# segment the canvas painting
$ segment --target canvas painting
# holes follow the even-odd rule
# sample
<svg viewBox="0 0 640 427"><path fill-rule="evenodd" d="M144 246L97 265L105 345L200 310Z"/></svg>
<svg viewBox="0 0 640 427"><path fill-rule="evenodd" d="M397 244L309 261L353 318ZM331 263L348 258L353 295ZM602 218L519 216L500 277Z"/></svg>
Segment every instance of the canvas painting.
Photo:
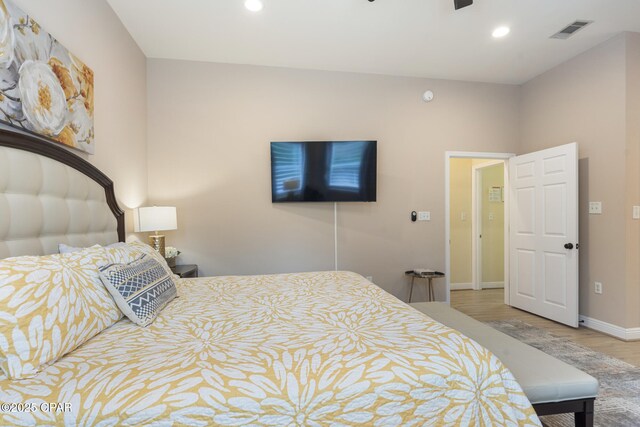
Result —
<svg viewBox="0 0 640 427"><path fill-rule="evenodd" d="M65 48L53 37L41 28L38 23L9 0L0 0L0 120L14 127L35 133L71 147L93 154L95 150L93 115L94 111L94 94L93 71Z"/></svg>

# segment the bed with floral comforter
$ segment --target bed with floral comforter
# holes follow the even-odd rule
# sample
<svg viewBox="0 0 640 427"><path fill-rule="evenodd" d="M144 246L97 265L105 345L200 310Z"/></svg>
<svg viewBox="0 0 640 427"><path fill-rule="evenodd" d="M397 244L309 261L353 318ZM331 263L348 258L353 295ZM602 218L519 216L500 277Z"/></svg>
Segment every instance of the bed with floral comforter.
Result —
<svg viewBox="0 0 640 427"><path fill-rule="evenodd" d="M473 341L414 310L353 272L319 272L294 274L183 279L178 284L179 297L169 304L152 325L142 329L125 318L31 378L22 380L0 379L0 425L139 426L184 426L227 425L280 426L371 425L378 426L541 425L530 404L510 372L494 355Z"/></svg>

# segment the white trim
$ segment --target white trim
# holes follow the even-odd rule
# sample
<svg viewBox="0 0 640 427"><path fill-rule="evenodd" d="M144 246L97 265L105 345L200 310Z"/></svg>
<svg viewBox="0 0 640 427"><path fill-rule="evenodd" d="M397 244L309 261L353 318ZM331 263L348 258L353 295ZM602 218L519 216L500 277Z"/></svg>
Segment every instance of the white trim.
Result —
<svg viewBox="0 0 640 427"><path fill-rule="evenodd" d="M451 290L479 290L474 288L473 283L450 283ZM498 289L504 287L504 282L484 282L480 284L480 289Z"/></svg>
<svg viewBox="0 0 640 427"><path fill-rule="evenodd" d="M628 328L626 329L627 335L627 340L631 341L640 340L640 327L637 327L633 328Z"/></svg>
<svg viewBox="0 0 640 427"><path fill-rule="evenodd" d="M445 250L445 268L446 296L445 303L450 304L450 292L451 288L450 277L451 273L450 244L450 162L452 158L500 159L505 161L505 222L505 281L504 285L505 289L505 304L509 304L508 294L509 292L509 277L508 264L509 266L508 223L509 202L508 195L508 159L516 155L512 153L465 152L459 151L446 151L445 154Z"/></svg>
<svg viewBox="0 0 640 427"><path fill-rule="evenodd" d="M451 283L450 285L450 289L453 290L473 290L473 284L471 283Z"/></svg>
<svg viewBox="0 0 640 427"><path fill-rule="evenodd" d="M509 159L505 161L504 168L504 187L503 191L504 205L504 281L504 303L510 306L510 229L510 177L509 172L510 168L509 164L510 160Z"/></svg>
<svg viewBox="0 0 640 427"><path fill-rule="evenodd" d="M450 293L451 289L450 278L451 273L450 264L450 190L450 159L451 157L450 152L445 152L445 302L450 305Z"/></svg>
<svg viewBox="0 0 640 427"><path fill-rule="evenodd" d="M507 160L516 155L513 153L483 152L476 152L454 151L449 151L445 152L445 158L461 158L484 159L494 159L492 160L501 159Z"/></svg>
<svg viewBox="0 0 640 427"><path fill-rule="evenodd" d="M495 289L504 288L504 282L483 282L480 284L481 288L482 289Z"/></svg>
<svg viewBox="0 0 640 427"><path fill-rule="evenodd" d="M625 341L640 340L640 327L630 328L625 328L596 319L581 315L579 317L580 321L580 325L594 330L620 339Z"/></svg>

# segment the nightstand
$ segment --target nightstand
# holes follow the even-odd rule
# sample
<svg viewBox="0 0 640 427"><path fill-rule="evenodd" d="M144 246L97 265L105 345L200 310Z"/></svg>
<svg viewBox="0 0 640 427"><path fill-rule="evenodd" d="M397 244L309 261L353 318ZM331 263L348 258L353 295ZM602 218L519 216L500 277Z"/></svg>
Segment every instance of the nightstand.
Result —
<svg viewBox="0 0 640 427"><path fill-rule="evenodd" d="M176 265L175 267L171 267L172 272L177 275L181 278L194 278L198 277L198 265Z"/></svg>

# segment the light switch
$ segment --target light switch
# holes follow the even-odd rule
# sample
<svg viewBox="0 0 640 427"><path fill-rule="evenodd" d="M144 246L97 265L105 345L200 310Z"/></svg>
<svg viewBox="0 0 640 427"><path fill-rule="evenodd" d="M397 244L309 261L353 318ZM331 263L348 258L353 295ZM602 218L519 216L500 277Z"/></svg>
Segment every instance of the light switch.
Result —
<svg viewBox="0 0 640 427"><path fill-rule="evenodd" d="M589 202L589 214L602 214L602 203L600 202Z"/></svg>
<svg viewBox="0 0 640 427"><path fill-rule="evenodd" d="M466 221L466 212L461 212L461 221Z"/></svg>
<svg viewBox="0 0 640 427"><path fill-rule="evenodd" d="M488 218L491 221L495 220L494 219L494 215L493 213L489 213Z"/></svg>
<svg viewBox="0 0 640 427"><path fill-rule="evenodd" d="M632 218L635 219L640 219L640 206L633 206L633 211Z"/></svg>
<svg viewBox="0 0 640 427"><path fill-rule="evenodd" d="M421 221L430 221L430 212L428 211L420 211L422 212L418 212L418 220Z"/></svg>

